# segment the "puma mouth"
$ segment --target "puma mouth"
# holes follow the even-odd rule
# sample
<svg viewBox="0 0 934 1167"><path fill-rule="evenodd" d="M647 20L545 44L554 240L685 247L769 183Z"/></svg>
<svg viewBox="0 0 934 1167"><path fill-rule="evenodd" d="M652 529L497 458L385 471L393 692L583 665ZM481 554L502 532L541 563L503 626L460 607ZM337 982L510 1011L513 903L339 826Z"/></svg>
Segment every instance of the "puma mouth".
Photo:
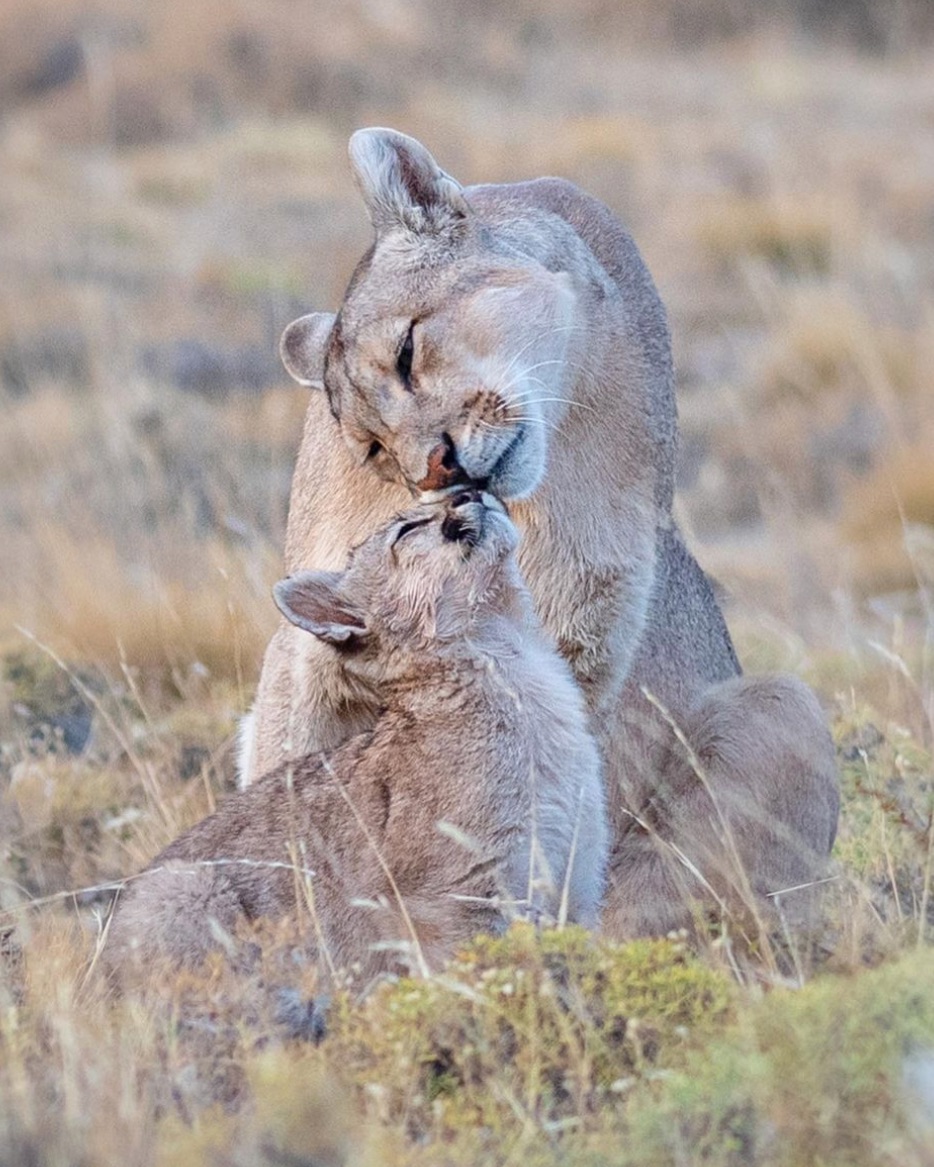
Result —
<svg viewBox="0 0 934 1167"><path fill-rule="evenodd" d="M525 497L539 480L537 474L524 466L528 459L522 457L528 435L525 426L518 426L504 448L485 472L471 472L470 465L471 460L464 450L465 480L434 490L421 490L411 485L412 492L423 502L430 503L445 501L462 494L467 489L485 494L501 505L512 499Z"/></svg>
<svg viewBox="0 0 934 1167"><path fill-rule="evenodd" d="M430 503L449 499L464 493L465 489L477 492L487 492L501 502L500 485L503 479L508 477L511 468L510 464L516 451L522 443L525 436L524 427L518 426L510 438L506 446L486 472L478 474L471 473L467 467L462 467L464 476L462 480L433 490L422 489L416 484L408 483L410 491L423 502Z"/></svg>

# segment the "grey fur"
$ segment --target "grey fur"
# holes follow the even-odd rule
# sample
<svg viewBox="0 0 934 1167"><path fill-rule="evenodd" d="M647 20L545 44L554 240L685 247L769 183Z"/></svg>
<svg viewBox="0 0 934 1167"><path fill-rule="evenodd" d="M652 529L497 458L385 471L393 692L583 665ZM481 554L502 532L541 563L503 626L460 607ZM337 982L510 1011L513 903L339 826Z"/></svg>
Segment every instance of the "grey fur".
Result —
<svg viewBox="0 0 934 1167"><path fill-rule="evenodd" d="M287 567L342 568L348 547L381 523L413 490L433 483L446 434L464 471L506 500L523 537L517 556L540 618L557 642L583 689L603 751L615 855L604 922L610 932L657 931L672 920L669 884L628 878L632 819L656 794L674 734L669 721L687 725L702 709L736 722L740 768L761 807L785 806L778 793L791 766L802 804L795 820L816 876L829 849L823 811L812 828L806 808L831 805L837 793L827 730L815 702L777 699L770 706L774 732L741 731L761 723L749 686L737 681L740 668L711 586L681 537L672 514L676 444L676 414L667 315L632 238L606 207L567 181L547 179L453 190L424 147L390 130L364 130L353 136L354 174L377 230L374 244L357 267L337 317L316 313L299 332L327 339L305 347L301 379L322 382L326 392L312 394L293 484L286 548ZM245 727L243 781L311 748L329 748L373 722L374 710L348 696L341 676L310 641L283 624L267 650L252 720ZM710 856L724 845L711 823L697 823L697 855ZM753 846L748 853L752 886L770 886L772 877ZM737 770L711 756L710 786L732 785ZM785 695L787 681L756 680L755 691L773 685L776 699ZM411 375L398 361L411 329ZM813 746L801 759L791 747L799 737ZM631 910L634 895L645 911Z"/></svg>
<svg viewBox="0 0 934 1167"><path fill-rule="evenodd" d="M496 500L473 493L415 508L391 521L356 549L345 572L302 572L277 585L277 601L285 614L321 641L325 652L340 660L349 685L380 710L371 728L339 746L282 765L236 795L164 850L121 896L109 930L108 959L118 970L150 965L161 956L186 964L196 964L245 918L308 914L304 889L309 886L323 967L360 966L363 981L392 968L435 968L478 930L501 929L511 914L565 918L593 926L597 923L608 844L598 750L588 727L584 703L566 665L539 626L515 564L516 531Z"/></svg>

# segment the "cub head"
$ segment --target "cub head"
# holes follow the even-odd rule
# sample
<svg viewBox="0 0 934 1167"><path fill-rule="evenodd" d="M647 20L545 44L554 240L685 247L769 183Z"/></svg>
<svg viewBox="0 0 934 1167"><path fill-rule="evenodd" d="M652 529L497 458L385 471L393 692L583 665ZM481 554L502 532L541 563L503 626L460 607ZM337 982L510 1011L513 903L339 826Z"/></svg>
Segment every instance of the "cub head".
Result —
<svg viewBox="0 0 934 1167"><path fill-rule="evenodd" d="M428 151L414 139L388 129L364 129L350 139L351 166L375 230L375 241L356 269L338 314L316 313L298 319L286 329L279 349L288 372L300 383L324 389L343 436L360 465L416 491L432 491L460 483L476 485L505 499L524 497L537 487L545 470L549 439L568 406L568 345L576 329L577 302L569 277L501 242L494 243L459 184L440 169Z"/></svg>
<svg viewBox="0 0 934 1167"><path fill-rule="evenodd" d="M525 593L512 556L519 537L501 505L491 496L470 488L452 492L441 500L422 504L392 520L353 550L343 572L302 571L276 584L273 597L284 617L340 652L351 672L373 680L386 679L398 669L411 668L411 658L435 654L449 644L480 632L484 619L505 613L525 613Z"/></svg>

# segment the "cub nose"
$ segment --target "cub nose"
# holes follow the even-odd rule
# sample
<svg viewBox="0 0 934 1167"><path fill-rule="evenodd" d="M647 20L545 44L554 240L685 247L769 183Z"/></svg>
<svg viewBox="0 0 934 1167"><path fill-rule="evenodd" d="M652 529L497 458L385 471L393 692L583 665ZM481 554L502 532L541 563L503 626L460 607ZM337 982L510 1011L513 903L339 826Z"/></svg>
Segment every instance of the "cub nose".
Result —
<svg viewBox="0 0 934 1167"><path fill-rule="evenodd" d="M426 476L416 484L420 491L431 491L440 490L464 482L469 482L469 478L459 463L454 443L449 434L443 433L441 442L429 453Z"/></svg>
<svg viewBox="0 0 934 1167"><path fill-rule="evenodd" d="M458 508L473 503L477 503L482 501L481 491L475 487L468 487L452 497L449 496L449 505L453 508Z"/></svg>
<svg viewBox="0 0 934 1167"><path fill-rule="evenodd" d="M484 524L485 509L481 492L475 488L470 487L448 496L447 509L441 525L441 532L444 539L448 541L462 542L472 547L476 546L481 540Z"/></svg>

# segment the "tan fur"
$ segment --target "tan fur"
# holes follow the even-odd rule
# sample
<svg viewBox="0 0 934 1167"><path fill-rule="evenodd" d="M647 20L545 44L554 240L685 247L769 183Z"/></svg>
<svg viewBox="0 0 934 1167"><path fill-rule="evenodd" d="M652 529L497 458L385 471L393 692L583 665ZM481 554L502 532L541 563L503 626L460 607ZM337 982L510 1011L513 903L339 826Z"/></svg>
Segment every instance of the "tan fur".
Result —
<svg viewBox="0 0 934 1167"><path fill-rule="evenodd" d="M814 695L796 677L761 676L732 679L707 689L668 740L658 764L653 793L635 812L615 851L610 881L626 891L611 898L603 919L604 928L614 935L635 935L693 927L692 900L718 903L755 939L761 926L772 932L786 926L807 932L815 922L816 890L811 884L825 863L834 839L840 803L834 782L815 783L815 776L834 774L834 750Z"/></svg>
<svg viewBox="0 0 934 1167"><path fill-rule="evenodd" d="M538 625L513 559L517 533L496 500L471 490L445 502L421 505L387 524L355 551L344 573L303 572L276 586L277 601L287 618L342 663L348 685L381 710L372 728L339 746L280 767L227 800L220 810L171 844L122 895L110 929L110 962L118 966L168 957L188 964L198 961L244 918L308 912L302 888L310 886L323 955L335 968L360 963L365 979L389 968L434 968L477 931L500 928L512 913L597 923L608 842L598 752L587 726L586 709L567 667ZM294 866L314 871L306 881Z"/></svg>
<svg viewBox="0 0 934 1167"><path fill-rule="evenodd" d="M810 827L806 805L830 805L837 783L820 715L786 699L770 703L768 735L746 728L760 723L747 686L728 684L741 671L710 584L686 547L672 516L676 423L669 338L664 308L632 240L607 208L568 182L556 179L461 189L418 142L390 130L364 130L351 139L352 168L375 228L375 243L358 266L337 316L317 313L294 322L283 336L283 361L296 380L325 389L312 394L292 490L286 551L287 567L342 567L348 547L374 529L417 488L446 485L457 473L507 500L522 537L518 557L539 617L557 642L585 693L602 746L616 856L606 921L639 921L638 931L655 931L666 923L665 889L639 888L625 874L632 817L656 793L673 730L646 691L679 723L705 712L738 711L736 766L711 763L710 784L731 788L737 773L746 773L752 799L765 807L786 805L777 794L791 761L787 751L801 733L814 747L801 759L799 824L808 852L826 858L827 831ZM285 623L269 643L246 745L242 780L313 748L330 748L371 724L376 711L348 694L338 666ZM698 854L713 854L720 843L700 824L695 835ZM769 882L751 847L752 883ZM634 895L645 899L646 913L634 915L627 905Z"/></svg>

